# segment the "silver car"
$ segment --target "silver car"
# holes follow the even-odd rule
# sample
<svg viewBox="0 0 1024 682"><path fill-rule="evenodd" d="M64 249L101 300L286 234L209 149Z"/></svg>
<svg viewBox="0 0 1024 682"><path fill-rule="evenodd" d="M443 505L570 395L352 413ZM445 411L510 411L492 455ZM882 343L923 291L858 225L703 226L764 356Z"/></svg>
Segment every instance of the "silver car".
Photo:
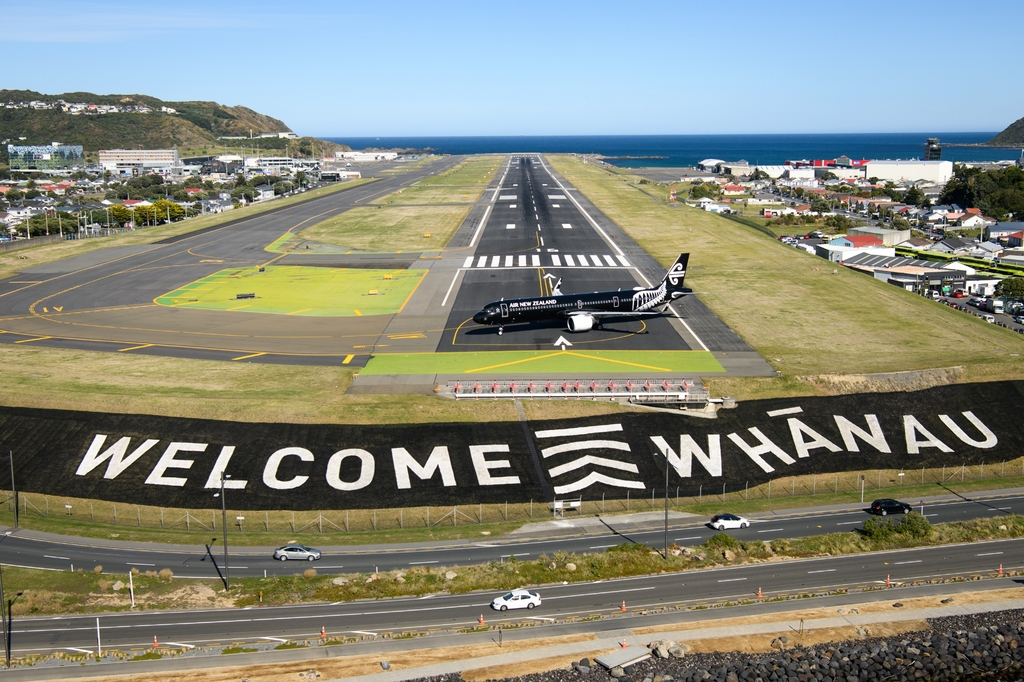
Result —
<svg viewBox="0 0 1024 682"><path fill-rule="evenodd" d="M321 553L319 550L298 544L292 544L276 549L274 553L274 558L281 561L292 560L303 560L312 561L321 559Z"/></svg>

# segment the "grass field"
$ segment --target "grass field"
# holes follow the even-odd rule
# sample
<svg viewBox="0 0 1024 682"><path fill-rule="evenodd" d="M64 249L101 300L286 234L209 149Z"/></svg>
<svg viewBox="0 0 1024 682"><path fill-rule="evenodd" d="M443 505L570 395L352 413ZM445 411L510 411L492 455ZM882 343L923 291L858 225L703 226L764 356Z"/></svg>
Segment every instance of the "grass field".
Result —
<svg viewBox="0 0 1024 682"><path fill-rule="evenodd" d="M630 175L613 174L568 156L551 156L551 164L666 267L682 252L691 252L687 282L710 308L782 373L783 379L712 379L713 393L728 393L743 398L819 392L798 377L828 374L857 374L958 366L966 366L964 380L975 381L1024 378L1024 338L903 290L781 244L761 232L713 214L683 206L673 207L637 189Z"/></svg>
<svg viewBox="0 0 1024 682"><path fill-rule="evenodd" d="M336 269L295 266L268 266L264 269L251 267L226 269L157 298L155 302L163 306L197 309L269 313L283 315L337 317L399 313L425 275L427 270L402 270ZM240 300L235 297L240 293L255 293L257 298Z"/></svg>
<svg viewBox="0 0 1024 682"><path fill-rule="evenodd" d="M361 373L371 375L404 374L506 374L514 373L555 376L572 372L584 373L588 372L633 371L640 373L713 373L725 371L711 353L700 351L597 351L587 352L554 350L556 351L510 351L467 353L375 354Z"/></svg>

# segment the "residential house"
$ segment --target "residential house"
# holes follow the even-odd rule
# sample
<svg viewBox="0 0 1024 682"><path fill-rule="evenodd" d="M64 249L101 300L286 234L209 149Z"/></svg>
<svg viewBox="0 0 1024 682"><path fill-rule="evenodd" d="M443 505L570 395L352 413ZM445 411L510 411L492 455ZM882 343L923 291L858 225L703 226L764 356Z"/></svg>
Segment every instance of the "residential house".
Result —
<svg viewBox="0 0 1024 682"><path fill-rule="evenodd" d="M722 187L724 195L741 195L747 193L747 190L744 186L735 184L727 184Z"/></svg>
<svg viewBox="0 0 1024 682"><path fill-rule="evenodd" d="M924 238L912 238L895 245L899 247L918 250L927 249L933 245L932 240Z"/></svg>
<svg viewBox="0 0 1024 682"><path fill-rule="evenodd" d="M929 250L944 253L959 255L965 255L971 252L975 245L973 241L957 238L946 238L933 244Z"/></svg>
<svg viewBox="0 0 1024 682"><path fill-rule="evenodd" d="M1018 248L1024 245L1024 231L1019 231L1005 236L1006 247L1010 248Z"/></svg>
<svg viewBox="0 0 1024 682"><path fill-rule="evenodd" d="M993 225L989 225L985 227L983 233L985 241L995 241L1007 235L1024 230L1024 222L998 222Z"/></svg>
<svg viewBox="0 0 1024 682"><path fill-rule="evenodd" d="M861 234L859 235L850 235L837 237L829 241L829 245L847 248L863 248L877 246L883 246L883 240L876 236Z"/></svg>
<svg viewBox="0 0 1024 682"><path fill-rule="evenodd" d="M987 259L993 259L997 258L1002 254L1004 250L1003 246L997 243L989 242L982 242L975 245L975 248L971 255L977 257Z"/></svg>
<svg viewBox="0 0 1024 682"><path fill-rule="evenodd" d="M254 188L255 194L254 202L263 202L274 198L274 188L270 185L263 184L257 186Z"/></svg>

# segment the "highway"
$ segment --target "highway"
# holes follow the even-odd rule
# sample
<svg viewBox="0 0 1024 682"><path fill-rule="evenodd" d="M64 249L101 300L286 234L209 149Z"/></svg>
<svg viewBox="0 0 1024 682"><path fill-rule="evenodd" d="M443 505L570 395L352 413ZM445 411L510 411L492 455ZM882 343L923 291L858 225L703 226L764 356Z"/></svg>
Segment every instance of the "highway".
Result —
<svg viewBox="0 0 1024 682"><path fill-rule="evenodd" d="M566 537L538 537L534 534L482 540L381 546L320 547L324 554L320 561L308 563L322 574L363 573L404 569L416 566L457 566L509 559L527 560L559 552L582 554L600 552L621 542L637 542L661 548L664 536L663 528L636 530L617 526L616 517L605 517L609 526L606 533L585 535L580 531ZM217 569L201 543L194 547L120 543L67 537L57 541L13 534L0 543L0 561L3 565L68 571L72 566L89 570L100 564L105 573L125 574L134 567L142 571L169 568L180 578L218 578ZM833 512L788 512L784 515L754 518L748 529L726 531L738 540L747 541L802 537L833 532L854 532L870 515L859 509ZM985 500L929 503L923 509L931 524L1024 512L1024 495ZM306 567L306 563L283 562L272 559L273 548L229 547L230 576L291 575ZM671 522L669 541L681 545L698 546L717 532L705 526L707 519L695 518ZM211 550L219 566L222 562L223 552L218 544Z"/></svg>
<svg viewBox="0 0 1024 682"><path fill-rule="evenodd" d="M198 646L236 642L317 638L322 627L332 637L433 630L456 630L474 626L482 613L490 624L532 622L541 626L573 616L612 615L620 611L623 600L632 611L752 598L760 587L765 597L884 586L887 577L897 586L911 581L994 573L1001 564L1005 570L1021 569L1021 540L1000 541L759 564L613 580L537 587L544 604L533 610L496 614L487 607L494 593L440 594L423 597L247 609L127 612L100 615L102 647L126 649L151 646L155 637L164 645ZM96 615L68 617L22 618L13 623L13 654L67 650L95 651L96 641ZM624 625L616 619L588 621L587 631L618 630ZM1007 579L1005 587L1017 585ZM630 628L642 624L632 620Z"/></svg>

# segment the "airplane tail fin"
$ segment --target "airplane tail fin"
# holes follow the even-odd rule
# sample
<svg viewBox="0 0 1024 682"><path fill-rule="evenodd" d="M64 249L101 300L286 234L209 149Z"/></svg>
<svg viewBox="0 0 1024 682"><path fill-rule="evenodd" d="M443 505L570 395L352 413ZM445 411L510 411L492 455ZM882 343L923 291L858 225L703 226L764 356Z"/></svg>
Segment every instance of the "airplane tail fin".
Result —
<svg viewBox="0 0 1024 682"><path fill-rule="evenodd" d="M683 285L689 256L688 253L681 254L665 275L663 282L665 283L669 291L677 290L678 291L690 291Z"/></svg>

